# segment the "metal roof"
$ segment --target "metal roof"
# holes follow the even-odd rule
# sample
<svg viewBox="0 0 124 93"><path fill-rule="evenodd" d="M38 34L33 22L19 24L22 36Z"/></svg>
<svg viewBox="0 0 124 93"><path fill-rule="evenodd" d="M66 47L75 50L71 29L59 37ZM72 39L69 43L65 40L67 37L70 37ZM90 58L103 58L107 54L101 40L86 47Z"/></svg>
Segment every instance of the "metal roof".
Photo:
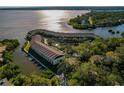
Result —
<svg viewBox="0 0 124 93"><path fill-rule="evenodd" d="M31 48L36 51L36 52L45 56L45 57L50 59L53 60L59 57L64 56L64 53L61 51L51 47L41 42L40 40L36 40L35 37L35 35L33 39L32 37L31 44Z"/></svg>

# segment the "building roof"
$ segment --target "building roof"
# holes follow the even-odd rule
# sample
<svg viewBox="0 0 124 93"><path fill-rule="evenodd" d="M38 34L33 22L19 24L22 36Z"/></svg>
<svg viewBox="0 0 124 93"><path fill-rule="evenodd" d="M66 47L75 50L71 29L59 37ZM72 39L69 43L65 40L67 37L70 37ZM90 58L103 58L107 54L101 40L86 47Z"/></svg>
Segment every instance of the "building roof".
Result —
<svg viewBox="0 0 124 93"><path fill-rule="evenodd" d="M43 43L39 40L37 40L36 41L35 36L33 36L31 42L31 48L37 52L38 53L43 55L47 58L51 59L52 60L60 57L64 55L62 51L58 50L47 45Z"/></svg>

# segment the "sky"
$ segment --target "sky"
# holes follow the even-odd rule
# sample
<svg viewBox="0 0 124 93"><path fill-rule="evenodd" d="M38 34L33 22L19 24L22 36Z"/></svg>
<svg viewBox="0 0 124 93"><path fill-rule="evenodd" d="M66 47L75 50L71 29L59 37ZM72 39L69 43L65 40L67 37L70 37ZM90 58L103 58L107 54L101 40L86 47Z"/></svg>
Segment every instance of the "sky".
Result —
<svg viewBox="0 0 124 93"><path fill-rule="evenodd" d="M124 0L0 0L0 4L1 8L3 6L124 6Z"/></svg>

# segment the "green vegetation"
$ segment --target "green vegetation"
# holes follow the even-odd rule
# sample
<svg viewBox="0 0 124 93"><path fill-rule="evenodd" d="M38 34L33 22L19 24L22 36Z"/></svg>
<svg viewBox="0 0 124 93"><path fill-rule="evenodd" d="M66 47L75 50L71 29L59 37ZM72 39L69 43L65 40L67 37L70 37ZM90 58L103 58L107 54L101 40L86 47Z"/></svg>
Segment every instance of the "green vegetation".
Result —
<svg viewBox="0 0 124 93"><path fill-rule="evenodd" d="M19 45L19 44L18 40L13 39L15 40L10 40L6 39L2 41L0 41L4 46L5 44L6 48L6 49L3 53L3 63L5 64L9 63L13 61L13 53L14 49L18 47Z"/></svg>
<svg viewBox="0 0 124 93"><path fill-rule="evenodd" d="M67 85L73 86L77 86L79 85L84 86L89 86L94 85L92 86L103 85L107 86L112 85L112 86L117 85L123 85L124 83L124 35L122 32L122 37L120 38L110 38L104 39L98 36L93 40L87 40L82 43L74 43L70 45L70 44L59 43L59 49L65 52L65 58L63 62L58 65L58 73L64 73L66 80ZM17 44L19 45L16 40L4 40L3 39L2 44L7 46L6 50L3 54L4 62L5 63L0 66L0 79L7 78L9 82L11 85L20 86L24 85L27 86L59 86L61 82L59 78L50 71L48 70L42 70L40 75L35 74L31 73L32 74L26 74L22 73L18 66L13 63L12 54L14 50L17 46ZM29 47L25 48L28 49L28 48ZM29 43L28 46L30 45Z"/></svg>
<svg viewBox="0 0 124 93"><path fill-rule="evenodd" d="M13 61L12 51L5 51L3 54L3 60L4 58L3 63L7 64L5 63L9 63Z"/></svg>
<svg viewBox="0 0 124 93"><path fill-rule="evenodd" d="M48 86L52 85L56 86L61 84L59 84L59 79L55 76L51 78L44 77L43 75L47 73L41 73L41 75L32 74L28 75L20 73L20 74L17 75L17 76L10 79L10 83L11 83L17 86L46 86L50 85Z"/></svg>
<svg viewBox="0 0 124 93"><path fill-rule="evenodd" d="M19 43L18 40L11 40L5 39L7 40L0 41L2 44L7 46L6 49L3 54L3 60L4 58L3 63L5 64L0 65L0 80L4 78L7 78L8 82L9 80L10 85L21 86L23 85L28 86L32 85L33 86L45 86L52 85L56 86L60 85L60 81L58 77L54 75L51 71L47 70L43 70L40 75L35 74L31 73L32 74L26 74L22 73L18 66L13 63L13 55L12 57L14 49L18 47ZM26 47L26 51L27 50L30 44L28 43Z"/></svg>
<svg viewBox="0 0 124 93"><path fill-rule="evenodd" d="M78 16L69 20L68 24L73 26L73 28L78 29L93 29L99 27L110 27L119 25L124 23L124 15L123 17L124 13L124 12L90 12L92 13L88 13L84 15ZM114 35L114 32L113 33Z"/></svg>
<svg viewBox="0 0 124 93"><path fill-rule="evenodd" d="M13 40L6 39L1 42L5 45L7 45L6 51L7 50L8 51L12 51L13 50L19 46L19 44L18 40L15 39Z"/></svg>
<svg viewBox="0 0 124 93"><path fill-rule="evenodd" d="M121 35L124 39L124 32L122 32Z"/></svg>
<svg viewBox="0 0 124 93"><path fill-rule="evenodd" d="M1 67L0 68L0 78L2 79L3 78L7 78L8 80L12 78L17 76L20 72L19 67L12 63L9 63Z"/></svg>
<svg viewBox="0 0 124 93"><path fill-rule="evenodd" d="M22 48L27 54L30 48L30 42L28 40Z"/></svg>
<svg viewBox="0 0 124 93"><path fill-rule="evenodd" d="M82 43L74 45L63 45L61 46L63 47L59 48L67 53L66 56L65 61L60 64L59 67L59 71L63 71L67 80L67 85L73 86L74 85L80 85L84 86L84 85L88 86L95 85L103 85L107 86L112 85L123 85L124 83L124 37L122 38L111 38L105 39L98 37L96 37L95 40L91 41L85 41ZM123 34L122 35L123 37Z"/></svg>

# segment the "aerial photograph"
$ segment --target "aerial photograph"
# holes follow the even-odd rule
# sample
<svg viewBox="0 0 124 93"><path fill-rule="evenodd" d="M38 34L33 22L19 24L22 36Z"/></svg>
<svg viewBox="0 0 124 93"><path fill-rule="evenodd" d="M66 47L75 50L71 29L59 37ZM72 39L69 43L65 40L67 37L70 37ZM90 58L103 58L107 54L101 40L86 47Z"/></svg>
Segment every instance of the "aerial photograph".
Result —
<svg viewBox="0 0 124 93"><path fill-rule="evenodd" d="M92 6L62 6L58 7L56 6L50 7L51 6L42 7L44 6L35 7L0 7L0 86L123 86L124 84L124 7L114 6L108 6L104 7Z"/></svg>

